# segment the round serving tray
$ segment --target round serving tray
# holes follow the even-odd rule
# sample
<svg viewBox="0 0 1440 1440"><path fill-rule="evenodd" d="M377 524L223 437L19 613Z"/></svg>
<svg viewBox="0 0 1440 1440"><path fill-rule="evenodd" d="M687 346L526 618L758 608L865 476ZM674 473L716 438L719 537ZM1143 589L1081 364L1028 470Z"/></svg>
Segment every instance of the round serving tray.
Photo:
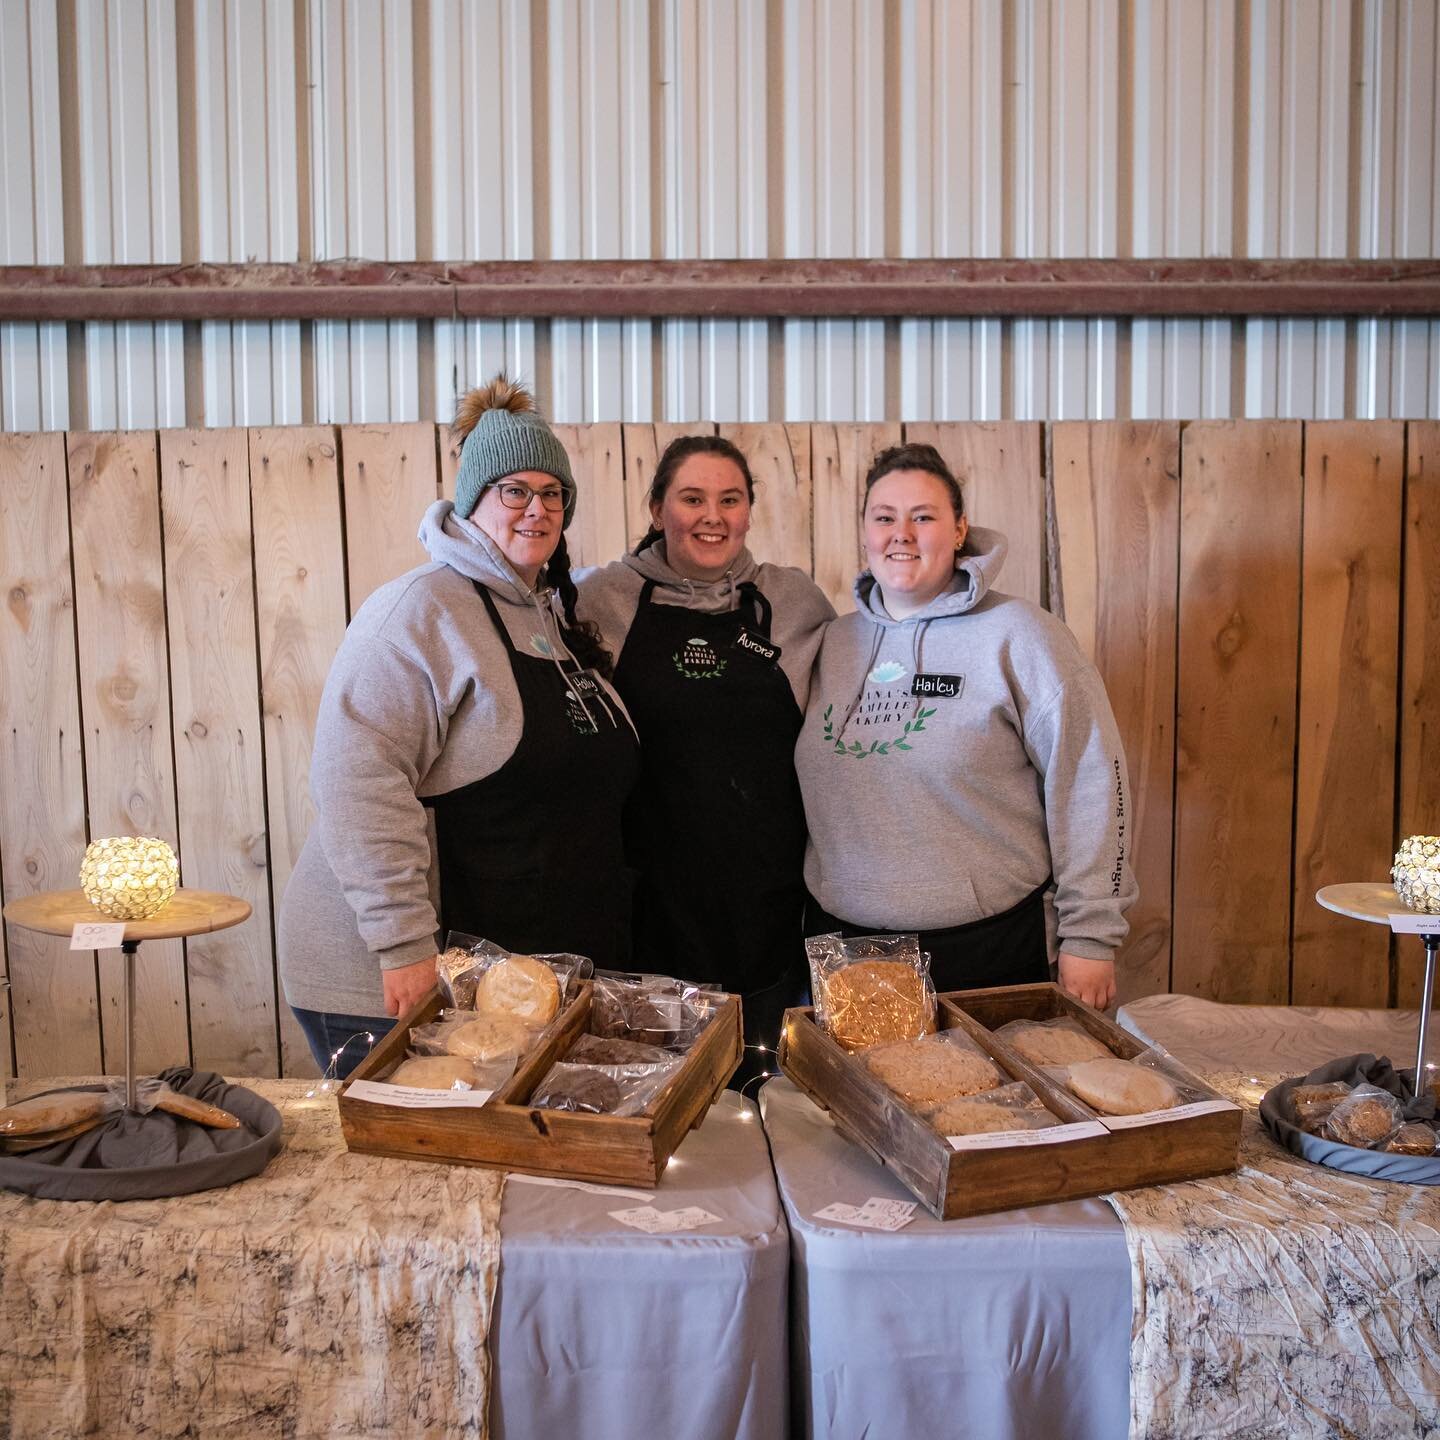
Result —
<svg viewBox="0 0 1440 1440"><path fill-rule="evenodd" d="M202 1134L190 1137L189 1156L167 1164L108 1168L96 1163L66 1164L75 1146L93 1145L99 1127L75 1139L21 1155L0 1155L0 1187L40 1198L79 1201L114 1201L162 1198L226 1186L259 1174L282 1147L282 1119L277 1109L260 1095L206 1072L194 1072L193 1080L182 1079L191 1072L176 1069L164 1073L172 1088L194 1094L230 1112L242 1121L242 1130L214 1130L158 1111L141 1117L121 1111L104 1124L120 1122L184 1126ZM107 1088L98 1084L61 1089L94 1092Z"/></svg>
<svg viewBox="0 0 1440 1440"><path fill-rule="evenodd" d="M1261 1100L1259 1109L1263 1123L1274 1138L1293 1153L1312 1163L1336 1170L1371 1178L1419 1185L1440 1185L1440 1156L1419 1157L1362 1149L1332 1141L1304 1132L1288 1118L1292 1112L1288 1096L1297 1085L1344 1077L1347 1069L1362 1058L1357 1056L1331 1063L1304 1077L1292 1077L1273 1087ZM1335 1069L1338 1075L1324 1074Z"/></svg>

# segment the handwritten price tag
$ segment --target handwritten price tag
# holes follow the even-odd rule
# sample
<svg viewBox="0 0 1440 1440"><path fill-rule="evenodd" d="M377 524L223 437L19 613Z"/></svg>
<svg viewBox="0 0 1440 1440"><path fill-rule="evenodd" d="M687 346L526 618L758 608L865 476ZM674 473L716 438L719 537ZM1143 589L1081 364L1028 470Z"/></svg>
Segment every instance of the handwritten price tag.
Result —
<svg viewBox="0 0 1440 1440"><path fill-rule="evenodd" d="M74 950L91 950L119 948L124 938L125 923L82 922L76 924L73 929L69 949Z"/></svg>
<svg viewBox="0 0 1440 1440"><path fill-rule="evenodd" d="M1391 913L1388 918L1392 932L1399 934L1430 935L1440 933L1440 916L1411 911L1401 913Z"/></svg>

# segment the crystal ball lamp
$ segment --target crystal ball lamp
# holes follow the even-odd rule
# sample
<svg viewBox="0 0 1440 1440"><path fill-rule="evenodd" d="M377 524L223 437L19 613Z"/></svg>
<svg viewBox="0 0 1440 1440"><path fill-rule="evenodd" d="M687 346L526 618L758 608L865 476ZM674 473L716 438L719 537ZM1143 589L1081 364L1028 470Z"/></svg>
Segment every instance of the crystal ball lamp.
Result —
<svg viewBox="0 0 1440 1440"><path fill-rule="evenodd" d="M148 918L162 909L174 895L179 881L178 863L174 851L161 838L123 836L96 840L87 846L81 865L80 878L83 893L97 909L117 920L130 921Z"/></svg>

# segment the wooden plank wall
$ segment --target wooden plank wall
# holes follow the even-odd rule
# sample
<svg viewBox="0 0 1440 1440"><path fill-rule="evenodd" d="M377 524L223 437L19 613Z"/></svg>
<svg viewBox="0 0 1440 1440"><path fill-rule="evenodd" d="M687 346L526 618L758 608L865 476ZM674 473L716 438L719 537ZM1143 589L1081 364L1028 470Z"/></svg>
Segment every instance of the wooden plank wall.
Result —
<svg viewBox="0 0 1440 1440"><path fill-rule="evenodd" d="M583 492L569 540L575 565L611 559L647 525L646 492L658 455L675 434L721 431L747 454L759 491L751 546L760 557L805 568L843 609L860 556L859 502L870 458L902 437L936 444L965 476L972 519L1007 532L1012 547L1001 586L1061 613L1104 675L1126 745L1134 796L1131 854L1143 892L1121 962L1125 996L1172 989L1233 1001L1376 1005L1416 1000L1418 945L1320 912L1311 896L1324 882L1383 876L1399 835L1440 828L1440 734L1431 715L1440 687L1440 424L1433 423L1224 421L1026 424L563 426ZM309 1055L276 987L273 917L312 818L306 774L324 675L349 618L372 590L422 557L414 537L423 508L452 487L457 452L445 431L413 425L0 436L0 895L72 886L87 838L136 830L178 838L185 883L245 895L255 918L221 936L143 947L140 971L140 1065L187 1059L235 1073L311 1074ZM118 957L70 953L63 944L6 926L1 954L12 988L0 991L0 1065L25 1077L118 1065Z"/></svg>

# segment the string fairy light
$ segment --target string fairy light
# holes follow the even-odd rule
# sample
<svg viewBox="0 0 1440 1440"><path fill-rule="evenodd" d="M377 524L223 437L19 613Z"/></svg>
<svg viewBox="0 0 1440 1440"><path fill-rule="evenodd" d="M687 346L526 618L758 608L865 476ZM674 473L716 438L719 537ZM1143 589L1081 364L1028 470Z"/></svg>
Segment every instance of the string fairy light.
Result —
<svg viewBox="0 0 1440 1440"><path fill-rule="evenodd" d="M368 1049L373 1049L376 1038L372 1032L364 1031L353 1035L338 1049L333 1051L323 1077L316 1085L306 1092L305 1098L314 1099L321 1095L335 1094L339 1089L342 1082L338 1074L338 1065L346 1050L358 1040L363 1039L367 1042Z"/></svg>

